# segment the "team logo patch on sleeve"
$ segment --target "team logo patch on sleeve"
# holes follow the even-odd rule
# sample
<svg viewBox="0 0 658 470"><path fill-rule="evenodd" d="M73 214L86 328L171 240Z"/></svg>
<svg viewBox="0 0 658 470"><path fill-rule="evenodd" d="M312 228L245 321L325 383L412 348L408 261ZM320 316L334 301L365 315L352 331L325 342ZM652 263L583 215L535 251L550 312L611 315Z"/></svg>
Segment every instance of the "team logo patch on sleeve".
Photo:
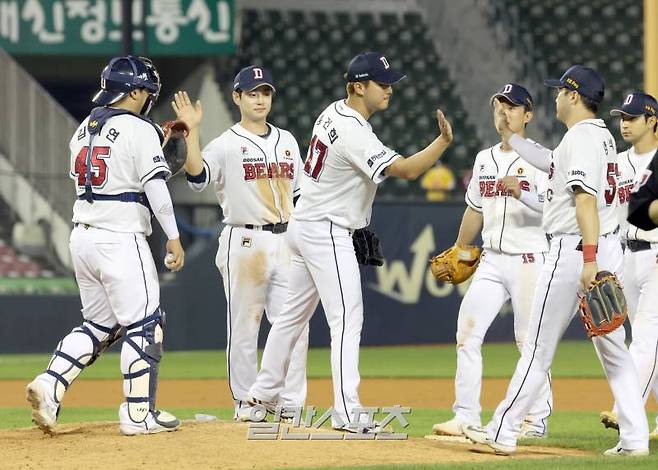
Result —
<svg viewBox="0 0 658 470"><path fill-rule="evenodd" d="M386 156L386 150L382 150L382 151L370 157L367 161L368 167L372 167L377 160L382 158Z"/></svg>
<svg viewBox="0 0 658 470"><path fill-rule="evenodd" d="M164 162L162 163L166 162L165 158L162 156L157 155L153 157L153 162L155 163Z"/></svg>

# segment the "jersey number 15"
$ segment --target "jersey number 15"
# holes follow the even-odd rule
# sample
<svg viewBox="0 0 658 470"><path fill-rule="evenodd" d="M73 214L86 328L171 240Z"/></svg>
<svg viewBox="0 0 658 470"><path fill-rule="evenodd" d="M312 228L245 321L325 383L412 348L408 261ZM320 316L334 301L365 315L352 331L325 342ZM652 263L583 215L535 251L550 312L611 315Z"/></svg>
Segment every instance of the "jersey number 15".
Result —
<svg viewBox="0 0 658 470"><path fill-rule="evenodd" d="M110 147L94 147L91 157L91 181L92 187L99 188L105 185L107 177L107 165L105 160L110 157ZM80 151L76 157L75 164L75 174L77 177L78 186L84 187L85 185L87 166L87 156L89 147L85 146Z"/></svg>

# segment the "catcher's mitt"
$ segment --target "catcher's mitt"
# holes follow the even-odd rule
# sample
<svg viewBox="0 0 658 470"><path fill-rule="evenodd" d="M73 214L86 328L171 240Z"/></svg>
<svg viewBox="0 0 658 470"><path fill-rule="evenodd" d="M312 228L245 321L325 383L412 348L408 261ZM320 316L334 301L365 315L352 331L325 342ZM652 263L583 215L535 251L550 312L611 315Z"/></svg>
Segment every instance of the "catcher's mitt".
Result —
<svg viewBox="0 0 658 470"><path fill-rule="evenodd" d="M461 248L456 245L454 245L438 255L433 257L430 261L431 270L435 278L444 282L449 282L453 284L458 284L468 279L475 271L479 263L481 251L479 247L471 245Z"/></svg>
<svg viewBox="0 0 658 470"><path fill-rule="evenodd" d="M381 245L377 236L375 233L364 228L355 230L352 236L355 253L358 262L363 265L367 265L382 266L384 261Z"/></svg>
<svg viewBox="0 0 658 470"><path fill-rule="evenodd" d="M162 146L164 155L170 169L172 176L178 173L182 168L186 161L187 151L184 138L189 134L189 127L182 121L166 121L161 125L164 135L164 141Z"/></svg>
<svg viewBox="0 0 658 470"><path fill-rule="evenodd" d="M580 298L580 305L579 312L587 334L589 338L607 334L613 331L623 324L627 316L627 303L621 286L616 276L608 271L599 271L596 276L595 280Z"/></svg>

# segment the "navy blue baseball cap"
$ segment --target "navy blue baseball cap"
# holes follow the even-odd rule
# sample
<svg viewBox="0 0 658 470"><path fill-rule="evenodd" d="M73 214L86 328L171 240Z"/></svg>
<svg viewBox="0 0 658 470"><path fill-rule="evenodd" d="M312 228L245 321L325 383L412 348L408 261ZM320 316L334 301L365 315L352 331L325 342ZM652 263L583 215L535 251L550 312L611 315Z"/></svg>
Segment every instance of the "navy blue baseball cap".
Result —
<svg viewBox="0 0 658 470"><path fill-rule="evenodd" d="M348 65L345 77L348 82L354 82L371 80L381 84L391 85L403 79L406 75L393 69L384 55L378 52L363 52L352 58Z"/></svg>
<svg viewBox="0 0 658 470"><path fill-rule="evenodd" d="M658 103L653 96L640 92L635 92L627 95L621 106L610 111L610 116L626 115L635 117L643 115L649 116L657 116Z"/></svg>
<svg viewBox="0 0 658 470"><path fill-rule="evenodd" d="M549 87L566 88L572 91L575 91L584 96L600 104L604 96L605 86L603 79L594 69L580 65L574 65L565 72L560 79L548 79L544 81L545 85Z"/></svg>
<svg viewBox="0 0 658 470"><path fill-rule="evenodd" d="M233 88L234 91L240 90L249 92L262 85L269 86L274 91L276 91L271 73L270 71L262 67L255 65L251 65L244 68L235 76Z"/></svg>
<svg viewBox="0 0 658 470"><path fill-rule="evenodd" d="M490 103L493 104L493 100L496 98L502 97L513 104L519 106L523 106L530 111L534 105L532 96L525 87L515 83L506 84L490 98Z"/></svg>

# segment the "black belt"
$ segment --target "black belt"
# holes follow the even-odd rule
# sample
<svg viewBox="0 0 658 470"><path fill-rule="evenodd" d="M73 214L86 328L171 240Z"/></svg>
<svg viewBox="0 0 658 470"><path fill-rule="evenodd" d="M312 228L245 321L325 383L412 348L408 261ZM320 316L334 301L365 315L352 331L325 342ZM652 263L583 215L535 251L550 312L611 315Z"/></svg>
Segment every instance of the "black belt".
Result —
<svg viewBox="0 0 658 470"><path fill-rule="evenodd" d="M275 234L285 233L287 230L288 223L267 224L266 225L258 226L252 224L248 224L244 225L245 228L250 229L260 228L260 230L267 231L271 232Z"/></svg>
<svg viewBox="0 0 658 470"><path fill-rule="evenodd" d="M131 192L125 192L120 194L110 195L104 194L92 193L92 199L95 201L108 201L131 202L135 202L143 205L150 210L150 206L147 198L145 193ZM80 200L87 200L87 194L83 194L77 197Z"/></svg>
<svg viewBox="0 0 658 470"><path fill-rule="evenodd" d="M627 248L632 252L651 250L652 246L651 242L639 240L627 240L626 243Z"/></svg>

